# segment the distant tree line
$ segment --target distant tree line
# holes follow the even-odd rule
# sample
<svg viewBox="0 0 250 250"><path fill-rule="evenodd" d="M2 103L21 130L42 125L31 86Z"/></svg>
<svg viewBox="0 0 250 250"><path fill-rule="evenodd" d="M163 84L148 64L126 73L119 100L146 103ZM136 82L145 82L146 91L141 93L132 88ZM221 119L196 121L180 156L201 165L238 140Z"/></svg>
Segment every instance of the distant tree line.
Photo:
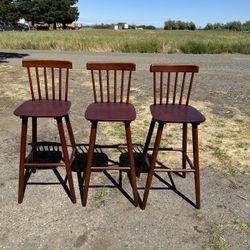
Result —
<svg viewBox="0 0 250 250"><path fill-rule="evenodd" d="M21 18L23 18L27 21L30 21L33 25L36 23L43 22L49 24L53 24L53 27L56 28L56 23L61 23L63 26L63 28L66 28L66 24L72 23L74 21L78 19L79 14L78 9L75 5L79 0L55 0L57 1L49 0L17 0L13 1L9 0L0 0L0 20L6 22L13 22L17 21Z"/></svg>
<svg viewBox="0 0 250 250"><path fill-rule="evenodd" d="M215 24L208 23L204 28L204 30L223 30L242 31L250 31L250 21L244 22L246 23L242 23L239 21L231 21L233 22L221 23L213 23ZM173 20L169 20L164 22L164 29L167 30L195 30L197 29L195 24L192 22L184 22L179 20L177 21Z"/></svg>
<svg viewBox="0 0 250 250"><path fill-rule="evenodd" d="M87 26L84 27L88 27L96 29L113 29L113 24L105 24L101 23L103 24L98 24Z"/></svg>
<svg viewBox="0 0 250 250"><path fill-rule="evenodd" d="M167 20L169 21L165 21L164 25L164 29L167 30L196 30L196 25L192 22L186 22L178 20L177 21L173 20Z"/></svg>
<svg viewBox="0 0 250 250"><path fill-rule="evenodd" d="M222 23L215 23L213 24L209 23L207 24L204 29L207 30L224 30L241 31L250 31L250 21L244 22L246 23L242 23L239 21L231 21L233 22L228 22L224 24Z"/></svg>
<svg viewBox="0 0 250 250"><path fill-rule="evenodd" d="M154 30L156 29L156 27L152 25L130 25L129 27L132 29L138 29L139 27L139 29Z"/></svg>

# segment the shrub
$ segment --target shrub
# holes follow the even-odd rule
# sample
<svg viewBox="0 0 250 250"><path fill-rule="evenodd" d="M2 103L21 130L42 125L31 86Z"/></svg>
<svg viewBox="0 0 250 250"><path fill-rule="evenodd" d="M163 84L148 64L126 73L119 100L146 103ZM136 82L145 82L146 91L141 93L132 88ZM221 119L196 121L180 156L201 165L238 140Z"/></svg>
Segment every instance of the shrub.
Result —
<svg viewBox="0 0 250 250"><path fill-rule="evenodd" d="M162 51L162 47L161 42L155 39L150 39L152 40L133 41L128 41L123 44L121 48L121 52L130 52L147 53L158 53Z"/></svg>

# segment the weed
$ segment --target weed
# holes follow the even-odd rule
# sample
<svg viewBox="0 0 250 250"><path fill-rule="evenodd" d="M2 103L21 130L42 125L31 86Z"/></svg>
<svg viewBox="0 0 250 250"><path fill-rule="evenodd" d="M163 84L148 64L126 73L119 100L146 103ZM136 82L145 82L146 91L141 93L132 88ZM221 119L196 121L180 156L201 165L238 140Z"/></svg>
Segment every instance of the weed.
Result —
<svg viewBox="0 0 250 250"><path fill-rule="evenodd" d="M228 156L218 147L212 145L208 145L208 149L209 148L213 151L212 154L214 156L220 160L220 161L224 161L223 162L228 160Z"/></svg>
<svg viewBox="0 0 250 250"><path fill-rule="evenodd" d="M106 197L107 195L107 190L106 192L105 188L103 188L99 191L98 191L94 198L95 204L98 208L99 207L105 204Z"/></svg>
<svg viewBox="0 0 250 250"><path fill-rule="evenodd" d="M241 124L244 123L244 120L240 119L235 119L234 121Z"/></svg>
<svg viewBox="0 0 250 250"><path fill-rule="evenodd" d="M207 147L212 150L212 155L218 159L225 170L230 174L236 174L238 171L233 165L229 156L222 150L219 147L209 144Z"/></svg>
<svg viewBox="0 0 250 250"><path fill-rule="evenodd" d="M218 237L220 238L213 240L211 243L211 247L210 245L209 250L227 250L228 248L226 244L225 239L221 237Z"/></svg>
<svg viewBox="0 0 250 250"><path fill-rule="evenodd" d="M225 239L221 236L222 232L223 228L224 230L224 225L220 224L215 224L211 229L211 233L212 239L209 245L209 246L208 250L227 250L228 248Z"/></svg>
<svg viewBox="0 0 250 250"><path fill-rule="evenodd" d="M236 146L245 150L247 150L249 147L249 143L247 142L241 142L236 145Z"/></svg>
<svg viewBox="0 0 250 250"><path fill-rule="evenodd" d="M158 40L152 39L153 40L149 40L133 41L134 42L130 41L126 42L121 49L122 52L131 52L148 53L158 53L162 51L162 48L160 43Z"/></svg>
<svg viewBox="0 0 250 250"><path fill-rule="evenodd" d="M238 172L238 170L233 166L229 164L227 165L225 165L225 169L229 174L234 175L232 174L237 174Z"/></svg>
<svg viewBox="0 0 250 250"><path fill-rule="evenodd" d="M222 139L224 138L224 134L223 133L219 133L215 135L217 137L215 138Z"/></svg>
<svg viewBox="0 0 250 250"><path fill-rule="evenodd" d="M250 223L243 223L238 220L234 220L236 221L233 221L233 228L238 231L245 232L249 234L250 234Z"/></svg>

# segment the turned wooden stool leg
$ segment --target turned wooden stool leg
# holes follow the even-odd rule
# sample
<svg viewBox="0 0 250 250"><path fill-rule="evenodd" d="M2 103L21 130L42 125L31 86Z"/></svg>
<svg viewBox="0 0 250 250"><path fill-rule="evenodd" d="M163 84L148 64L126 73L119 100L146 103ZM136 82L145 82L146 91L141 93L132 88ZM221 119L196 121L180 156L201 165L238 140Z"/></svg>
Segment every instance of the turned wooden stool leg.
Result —
<svg viewBox="0 0 250 250"><path fill-rule="evenodd" d="M161 138L164 125L163 123L159 123L156 137L154 147L152 158L148 174L147 178L146 185L144 193L143 202L141 208L144 209L145 209L149 192L151 184L154 171L155 165L156 162L159 149Z"/></svg>
<svg viewBox="0 0 250 250"><path fill-rule="evenodd" d="M28 119L28 118L22 118L22 122L21 137L20 155L19 175L18 195L18 202L19 204L22 203L24 194L24 174L25 168L24 168L26 152L27 131Z"/></svg>
<svg viewBox="0 0 250 250"><path fill-rule="evenodd" d="M200 181L199 164L199 155L198 138L198 125L196 124L192 124L192 128L193 146L193 151L194 165L195 173L194 171L195 184L196 202L196 208L199 209L200 209Z"/></svg>
<svg viewBox="0 0 250 250"><path fill-rule="evenodd" d="M187 124L183 124L183 131L182 146L182 168L185 169L186 169L186 162L187 146ZM184 179L186 176L186 172L183 172L182 175Z"/></svg>
<svg viewBox="0 0 250 250"><path fill-rule="evenodd" d="M130 123L125 123L126 138L127 142L128 151L129 157L130 175L132 188L133 189L134 201L134 206L137 207L138 205L138 195L136 183L135 165L134 161L133 148L131 136Z"/></svg>
<svg viewBox="0 0 250 250"><path fill-rule="evenodd" d="M82 205L85 206L86 206L87 202L88 191L90 178L92 163L93 163L94 149L95 142L96 136L97 126L97 122L92 122L91 127L90 139L89 144L89 148L88 152L87 163L84 176L84 189L82 197Z"/></svg>
<svg viewBox="0 0 250 250"><path fill-rule="evenodd" d="M147 155L148 148L152 137L153 132L155 125L155 120L153 119L152 118L150 126L146 140L146 141L143 151L142 158L139 168L137 172L137 177L140 177L140 175L142 171L143 166L145 162Z"/></svg>
<svg viewBox="0 0 250 250"><path fill-rule="evenodd" d="M60 138L63 154L65 165L67 176L69 184L69 186L71 197L72 203L76 203L76 198L74 188L72 175L70 163L66 142L64 131L62 123L62 118L56 118L60 137Z"/></svg>
<svg viewBox="0 0 250 250"><path fill-rule="evenodd" d="M32 158L32 162L37 162L37 147L36 149L37 143L37 119L36 117L32 117L32 153L33 151ZM34 173L36 173L36 168L33 168L30 170Z"/></svg>
<svg viewBox="0 0 250 250"><path fill-rule="evenodd" d="M75 152L75 157L77 165L77 171L80 171L80 162L77 149L76 147L76 143L75 141L73 132L71 124L69 117L69 115L66 115L65 118L66 123L69 136L72 148Z"/></svg>
<svg viewBox="0 0 250 250"><path fill-rule="evenodd" d="M65 118L66 123L69 136L72 147L72 148L76 150L76 145L73 132L70 120L68 115L66 115Z"/></svg>

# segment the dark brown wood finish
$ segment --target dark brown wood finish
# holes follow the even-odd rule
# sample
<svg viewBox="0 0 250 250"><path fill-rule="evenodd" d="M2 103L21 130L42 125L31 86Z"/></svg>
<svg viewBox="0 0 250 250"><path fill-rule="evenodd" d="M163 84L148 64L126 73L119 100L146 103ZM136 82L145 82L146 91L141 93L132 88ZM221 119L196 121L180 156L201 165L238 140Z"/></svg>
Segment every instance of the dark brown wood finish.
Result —
<svg viewBox="0 0 250 250"><path fill-rule="evenodd" d="M68 61L44 60L23 60L22 65L27 68L32 100L42 100L44 99L49 100L49 99L62 101L61 100L67 101L68 95L68 87L69 69L72 69L72 63ZM62 90L63 86L65 86L65 92L63 95ZM51 87L51 94L53 98L49 98L50 94L49 91ZM59 72L56 74L55 70Z"/></svg>
<svg viewBox="0 0 250 250"><path fill-rule="evenodd" d="M143 152L143 159L137 173L138 178L140 176L145 160L149 167L148 175L142 205L142 209L145 209L154 171L155 172L180 172L185 179L187 173L194 173L195 181L196 209L200 209L200 188L199 165L198 131L198 125L205 121L205 117L197 110L193 107L189 105L190 96L194 79L194 74L199 72L199 67L194 65L176 65L154 64L150 66L150 71L153 72L153 89L154 103L150 107L152 119ZM164 124L173 123L182 124L183 133L182 134L182 146L181 150L176 150L172 148L160 148L160 143L164 126ZM167 150L182 151L182 168L157 168L156 165L157 156L159 151L168 151ZM193 163L187 155L187 136L188 124L192 125L193 160ZM158 127L151 162L148 162L147 154L155 125L156 121L158 123ZM187 162L191 169L187 168ZM166 101L164 101L163 97L166 97ZM159 88L159 93L156 92Z"/></svg>
<svg viewBox="0 0 250 250"><path fill-rule="evenodd" d="M136 67L134 63L125 63L91 62L87 62L87 69L91 71L92 85L93 86L94 102L112 102L116 103L118 102L122 103L124 102L129 103L130 88L131 84L131 79L132 71L135 71L135 67ZM104 93L104 89L106 89L108 93ZM98 81L100 87L96 86ZM126 98L126 102L122 100ZM104 75L107 77L104 79ZM105 83L106 87L103 87ZM98 92L99 94L99 100L98 97ZM127 89L124 87L127 86ZM99 88L99 93L98 91Z"/></svg>
<svg viewBox="0 0 250 250"><path fill-rule="evenodd" d="M56 119L57 121L58 128L61 144L63 152L65 167L66 168L67 178L69 183L69 187L71 196L72 203L76 203L76 198L74 188L72 175L70 161L68 153L67 146L66 142L65 135L62 123L62 119L61 117Z"/></svg>
<svg viewBox="0 0 250 250"><path fill-rule="evenodd" d="M85 113L85 118L90 121L111 121L115 122L115 121L119 122L128 121L133 121L136 117L136 113L135 109L133 105L128 103L114 103L110 102L108 103L105 102L101 103L93 103L89 105Z"/></svg>
<svg viewBox="0 0 250 250"><path fill-rule="evenodd" d="M26 101L17 108L14 112L15 115L21 117L61 117L67 115L70 109L71 103L70 101L47 100L46 100L30 100Z"/></svg>
<svg viewBox="0 0 250 250"><path fill-rule="evenodd" d="M89 146L87 164L84 177L84 188L82 196L82 205L86 207L88 194L91 170L129 170L130 172L131 184L134 197L134 205L138 207L138 194L136 184L136 177L132 141L131 137L130 124L136 117L136 112L134 106L129 103L129 98L131 82L132 71L135 71L136 66L132 63L126 63L114 62L110 63L96 62L87 62L87 69L91 71L92 84L93 88L94 102L87 107L85 114L85 118L91 122L91 130L89 142ZM92 166L96 136L98 122L102 122L123 122L125 126L127 144L129 159L129 167L122 167L118 166L108 167L105 166L99 167ZM103 92L107 89L107 93ZM99 96L98 93L98 88L99 90Z"/></svg>
<svg viewBox="0 0 250 250"><path fill-rule="evenodd" d="M40 167L65 167L69 184L70 196L73 203L76 203L76 200L71 169L71 164L77 153L76 146L71 125L68 114L70 109L71 103L68 99L68 85L69 71L72 67L72 63L68 61L44 60L23 60L22 65L27 68L28 74L28 78L30 85L31 96L32 100L26 101L17 108L14 112L14 114L22 119L22 128L21 137L20 158L18 202L22 204L24 192L24 173L25 169L31 168L33 173ZM52 118L57 120L58 128L63 155L64 163L41 163L37 162L36 152L37 142L37 118ZM28 119L32 117L32 150L26 158L27 131ZM65 119L72 148L72 155L69 157L62 120L64 117ZM63 84L65 85L64 89L65 93L62 92ZM58 76L55 76L56 72L58 72ZM49 93L50 88L52 93Z"/></svg>
<svg viewBox="0 0 250 250"><path fill-rule="evenodd" d="M187 149L187 124L185 123L183 123L182 134L183 138L182 139L182 168L185 169L186 169L186 165L187 161L186 163ZM184 172L183 171L183 175L184 179L186 177L186 173Z"/></svg>
<svg viewBox="0 0 250 250"><path fill-rule="evenodd" d="M18 203L22 203L23 199L24 191L24 177L25 165L24 167L25 162L26 148L27 134L28 118L23 118L22 120L21 137L20 155L19 172L19 177L18 194Z"/></svg>
<svg viewBox="0 0 250 250"><path fill-rule="evenodd" d="M187 90L186 99L186 105L188 105L192 87L193 81L194 73L198 73L199 67L195 65L166 65L152 64L150 67L150 72L153 72L154 92L154 104L160 104L164 103L163 100L163 89L166 88L166 104L176 104L178 86L179 84L181 89L178 103L181 104L183 103L184 95L184 91ZM160 90L157 94L157 89L158 81L160 86ZM157 96L159 96L159 100L157 103ZM187 77L188 73L190 75L188 79ZM169 92L173 89L172 93ZM160 78L160 80L157 79Z"/></svg>
<svg viewBox="0 0 250 250"><path fill-rule="evenodd" d="M36 148L37 144L37 119L36 117L32 117L32 153L33 151L32 158L33 156L32 161L32 162L36 162L37 160L37 152ZM32 168L32 172L35 173L36 171L36 169L34 168Z"/></svg>

